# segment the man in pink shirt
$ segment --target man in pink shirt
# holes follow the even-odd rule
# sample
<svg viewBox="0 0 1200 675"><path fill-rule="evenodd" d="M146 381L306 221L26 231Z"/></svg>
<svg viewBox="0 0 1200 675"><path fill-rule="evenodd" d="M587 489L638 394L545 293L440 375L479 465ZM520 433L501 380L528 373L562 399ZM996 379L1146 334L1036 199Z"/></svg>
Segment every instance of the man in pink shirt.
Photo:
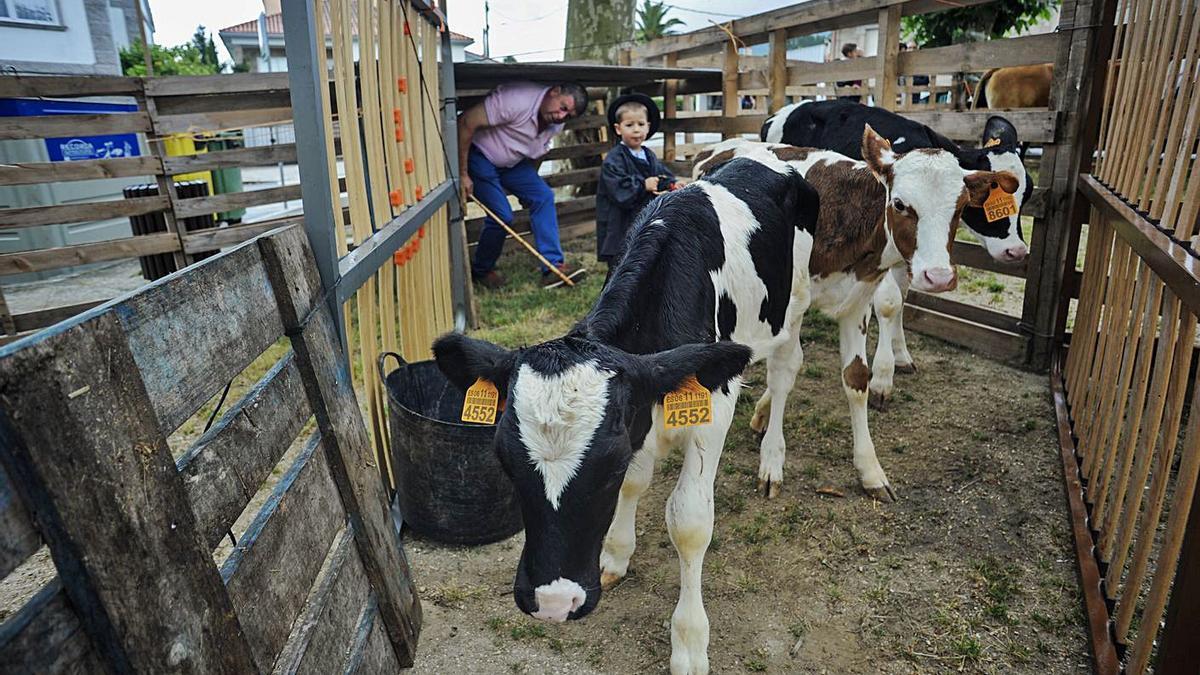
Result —
<svg viewBox="0 0 1200 675"><path fill-rule="evenodd" d="M481 102L467 109L458 120L460 181L465 195L473 195L510 225L513 215L505 192L513 193L529 213L535 242L540 253L569 277L576 278L585 271L566 265L561 247L553 191L539 175L533 161L547 153L551 138L562 130L566 120L582 113L587 103L586 89L575 83L551 85L518 82L499 85ZM501 287L505 280L494 268L502 250L506 232L488 217L481 232L472 267L472 278L491 288ZM562 283L558 276L543 268L543 286L554 287Z"/></svg>

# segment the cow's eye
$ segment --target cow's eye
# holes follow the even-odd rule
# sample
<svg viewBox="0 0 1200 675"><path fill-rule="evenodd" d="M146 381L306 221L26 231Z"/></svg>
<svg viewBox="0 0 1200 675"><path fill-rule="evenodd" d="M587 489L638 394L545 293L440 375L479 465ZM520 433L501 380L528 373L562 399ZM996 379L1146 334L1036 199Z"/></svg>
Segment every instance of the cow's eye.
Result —
<svg viewBox="0 0 1200 675"><path fill-rule="evenodd" d="M893 208L898 212L904 213L908 210L908 206L899 198L895 198L893 201Z"/></svg>

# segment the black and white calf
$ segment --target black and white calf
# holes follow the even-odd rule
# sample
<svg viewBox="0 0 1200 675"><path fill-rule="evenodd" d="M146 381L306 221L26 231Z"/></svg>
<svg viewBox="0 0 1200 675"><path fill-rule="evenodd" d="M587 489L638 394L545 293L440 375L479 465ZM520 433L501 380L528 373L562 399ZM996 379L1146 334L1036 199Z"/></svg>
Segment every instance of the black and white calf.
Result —
<svg viewBox="0 0 1200 675"><path fill-rule="evenodd" d="M868 379L865 344L871 302L881 284L896 269L911 270L914 286L923 291L940 292L953 289L958 281L948 253L962 212L967 205L982 204L995 184L1011 194L1017 187L1016 178L1006 173L962 170L951 153L931 148L897 154L867 124L862 139L864 161L856 161L833 151L732 139L716 145L694 169L696 175L722 170L723 164L743 156L761 156L764 149L800 172L819 193L820 207L810 259L812 304L839 321L844 390L849 402L854 439L854 463L864 489L879 500L894 500L894 492L876 456L867 421ZM789 363L768 360L768 387L756 407L751 426L764 434L761 450L760 481L769 497L774 496L782 479L784 459L781 406L772 406L772 400L786 396L796 372ZM880 363L876 356L875 376L885 369L890 378L892 364ZM899 304L882 311L898 314Z"/></svg>
<svg viewBox="0 0 1200 675"><path fill-rule="evenodd" d="M868 125L891 142L896 152L904 152L920 148L939 148L952 153L963 169L978 171L1007 171L1017 179L1017 190L1014 194L1018 214L989 223L982 208L970 205L963 209L962 223L979 238L989 255L1000 262L1019 263L1027 257L1028 251L1020 226L1019 210L1032 194L1032 186L1020 156L1017 130L1002 116L991 116L985 125L979 149L962 147L926 126L886 110L849 101L835 100L819 102L803 102L786 106L766 120L760 133L762 141L833 150L855 159L862 159L859 150L864 127ZM880 325L880 335L873 367L875 374L871 383L871 403L882 408L891 396L894 370L912 372L916 369L907 348L902 321L903 302L908 292L910 281L906 270L897 267L878 287L873 303Z"/></svg>
<svg viewBox="0 0 1200 675"><path fill-rule="evenodd" d="M464 389L481 377L494 383L508 403L498 421L494 447L520 496L527 537L514 582L515 599L520 610L551 622L580 618L594 609L601 597L601 571L610 582L624 574L634 547L633 513L652 476L655 459L672 446L684 446L685 460L666 510L667 527L680 558L680 596L671 620L672 673L707 673L709 624L701 597L701 566L713 529L713 482L741 384L740 373L751 359L773 358L797 350L796 329L808 303L808 258L818 206L815 192L799 174L771 155L738 160L711 177L659 198L641 214L627 239L625 253L593 309L567 336L513 352L460 335L444 335L433 346L440 369ZM712 394L712 423L669 431L665 429L661 399L692 375Z"/></svg>

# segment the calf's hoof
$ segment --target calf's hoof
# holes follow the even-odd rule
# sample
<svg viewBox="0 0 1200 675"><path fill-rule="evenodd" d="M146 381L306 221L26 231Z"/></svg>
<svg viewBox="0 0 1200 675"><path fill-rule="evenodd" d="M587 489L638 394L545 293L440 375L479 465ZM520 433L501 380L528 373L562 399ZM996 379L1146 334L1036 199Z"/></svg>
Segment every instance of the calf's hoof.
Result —
<svg viewBox="0 0 1200 675"><path fill-rule="evenodd" d="M624 580L624 576L620 576L609 572L602 572L600 579L600 583L602 591L606 592L610 591L617 586Z"/></svg>
<svg viewBox="0 0 1200 675"><path fill-rule="evenodd" d="M917 368L914 363L902 364L898 363L894 365L894 370L896 373L907 374L913 374L917 373Z"/></svg>
<svg viewBox="0 0 1200 675"><path fill-rule="evenodd" d="M890 394L880 391L870 390L868 402L870 408L882 412L887 410L888 406L888 402L890 398Z"/></svg>
<svg viewBox="0 0 1200 675"><path fill-rule="evenodd" d="M864 486L864 490L868 496L877 501L885 503L892 503L898 500L896 493L889 483L882 486L873 488Z"/></svg>
<svg viewBox="0 0 1200 675"><path fill-rule="evenodd" d="M778 496L782 480L760 479L758 485L758 492L768 499L773 499Z"/></svg>
<svg viewBox="0 0 1200 675"><path fill-rule="evenodd" d="M766 428L769 415L769 406L761 410L756 410L749 422L749 425L752 430L758 433L760 437L765 433Z"/></svg>

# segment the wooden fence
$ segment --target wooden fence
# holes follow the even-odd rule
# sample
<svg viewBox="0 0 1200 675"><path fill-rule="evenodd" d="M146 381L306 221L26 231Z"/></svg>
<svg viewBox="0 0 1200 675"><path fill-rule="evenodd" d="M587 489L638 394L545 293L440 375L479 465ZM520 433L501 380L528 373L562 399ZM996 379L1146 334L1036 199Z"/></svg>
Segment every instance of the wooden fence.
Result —
<svg viewBox="0 0 1200 675"><path fill-rule="evenodd" d="M1200 178L1194 147L1200 134L1200 90L1196 65L1200 52L1200 9L1186 0L1108 0L1101 23L1114 27L1110 50L1100 54L1097 63L1105 79L1096 163L1077 178L1079 217L1088 223L1079 304L1069 350L1052 374L1068 490L1075 519L1074 533L1098 671L1195 673L1197 661L1192 642L1200 632L1200 496L1195 489L1200 471L1200 402L1195 366L1197 319L1200 314L1200 264L1195 247L1200 199Z"/></svg>
<svg viewBox="0 0 1200 675"><path fill-rule="evenodd" d="M158 254L171 254L178 269L193 261L196 255L236 244L275 227L301 221L299 215L228 227L184 228L181 221L206 218L223 211L300 199L300 184L190 198L181 197L172 177L195 172L296 162L295 143L233 149L182 156L168 156L164 142L181 134L202 136L210 132L289 123L292 115L286 73L158 78L90 77L0 77L0 97L71 98L85 96L130 96L138 103L137 112L106 115L66 115L0 118L0 140L128 133L145 134L151 153L141 156L79 161L11 164L0 167L0 184L9 186L113 178L149 177L158 187L156 196L0 210L0 229L52 226L112 218L137 218L161 214L168 228L162 233L0 255L0 277ZM6 341L66 318L97 303L52 308L12 315L0 300L0 329Z"/></svg>
<svg viewBox="0 0 1200 675"><path fill-rule="evenodd" d="M979 244L957 241L952 251L953 262L1024 281L1024 304L1019 316L964 302L913 292L908 297L905 320L912 328L970 347L995 358L1048 368L1056 303L1063 282L1059 262L1065 243L1064 215L1057 206L1069 187L1053 183L1060 155L1074 153L1076 100L1065 93L1077 86L1082 71L1069 68L1073 31L902 52L899 48L900 16L947 10L949 4L932 0L817 0L759 14L690 33L662 38L636 47L628 58L636 65L719 67L719 77L704 73L641 89L664 97L664 157L682 171L690 165L687 159L701 148L685 137L682 144L676 134L712 133L757 135L767 116L760 111L742 111L738 102L744 94L769 93L769 111L779 110L788 100L845 93L834 86L837 81L860 80L877 105L892 109L968 146L978 145L986 119L995 112L984 110L969 111L964 75L993 68L1054 62L1056 67L1050 109L1005 110L1001 113L1016 126L1021 141L1043 147L1034 195L1021 212L1033 218L1029 261L1015 265L996 262ZM821 64L786 59L787 38L870 24L879 26L880 43L877 56ZM909 91L901 91L899 77L910 83L915 75L948 76L954 79L948 111L912 105ZM724 107L721 113L702 115L676 110L676 94L720 93ZM744 56L741 47L768 43L769 57ZM1071 13L1076 2L1064 2L1064 14ZM982 0L967 0L954 6L982 4Z"/></svg>
<svg viewBox="0 0 1200 675"><path fill-rule="evenodd" d="M0 577L6 577L46 544L58 573L0 625L0 661L8 672L353 672L392 672L412 663L422 614L354 393L345 371L345 354L303 230L292 226L227 251L122 300L105 305L0 350ZM166 437L281 338L290 346L260 381L176 460ZM215 565L213 551L249 503L253 520L227 560ZM283 474L261 507L250 501L275 469Z"/></svg>

